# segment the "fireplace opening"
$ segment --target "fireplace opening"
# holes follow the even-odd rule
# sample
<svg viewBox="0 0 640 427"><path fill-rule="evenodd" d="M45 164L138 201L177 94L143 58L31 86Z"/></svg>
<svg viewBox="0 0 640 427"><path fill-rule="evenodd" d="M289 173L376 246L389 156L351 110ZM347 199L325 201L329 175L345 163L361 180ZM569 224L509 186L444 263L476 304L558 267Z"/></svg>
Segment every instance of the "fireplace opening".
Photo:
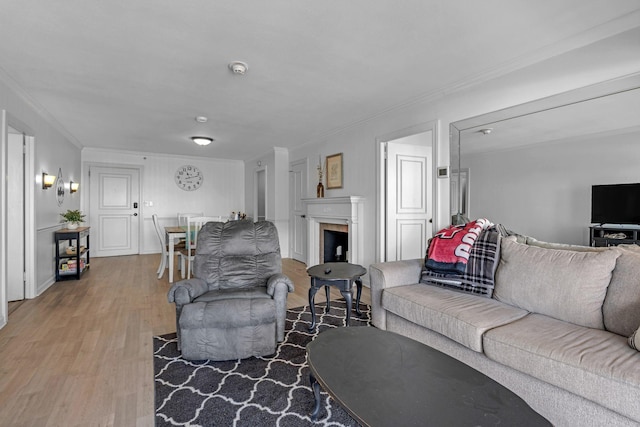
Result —
<svg viewBox="0 0 640 427"><path fill-rule="evenodd" d="M348 248L348 232L329 230L325 229L323 235L324 239L323 252L323 262L347 262L348 260L347 256Z"/></svg>

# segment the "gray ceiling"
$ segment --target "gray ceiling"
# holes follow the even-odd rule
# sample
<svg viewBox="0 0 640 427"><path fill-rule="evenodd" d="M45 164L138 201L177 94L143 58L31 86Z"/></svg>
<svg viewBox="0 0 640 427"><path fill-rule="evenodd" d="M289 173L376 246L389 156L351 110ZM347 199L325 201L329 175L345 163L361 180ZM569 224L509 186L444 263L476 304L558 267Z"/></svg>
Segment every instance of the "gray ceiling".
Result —
<svg viewBox="0 0 640 427"><path fill-rule="evenodd" d="M396 107L453 89L482 76L496 75L532 58L540 60L558 53L558 46L574 47L589 38L584 34L597 34L601 25L640 9L638 0L492 0L480 1L424 0L328 0L311 2L300 0L189 0L113 0L2 0L0 18L0 78L26 95L32 103L48 113L79 146L248 160L269 151L272 146L293 147L322 139L338 131ZM243 76L234 75L226 66L235 59L249 63L249 71ZM188 140L199 133L216 139L209 147L199 147ZM196 115L208 116L208 124L195 123Z"/></svg>

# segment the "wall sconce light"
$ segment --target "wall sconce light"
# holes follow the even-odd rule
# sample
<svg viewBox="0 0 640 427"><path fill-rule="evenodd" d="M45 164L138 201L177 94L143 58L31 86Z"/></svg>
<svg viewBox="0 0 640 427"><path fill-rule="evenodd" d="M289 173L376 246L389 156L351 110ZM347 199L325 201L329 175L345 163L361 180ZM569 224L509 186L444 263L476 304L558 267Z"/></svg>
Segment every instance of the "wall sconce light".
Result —
<svg viewBox="0 0 640 427"><path fill-rule="evenodd" d="M42 174L42 187L43 189L47 189L53 186L55 182L56 178L56 176L47 174L48 173L44 172Z"/></svg>
<svg viewBox="0 0 640 427"><path fill-rule="evenodd" d="M78 191L79 187L79 183L77 182L70 181L70 193L72 194Z"/></svg>
<svg viewBox="0 0 640 427"><path fill-rule="evenodd" d="M199 145L204 146L208 145L213 142L213 139L209 137L199 136L194 136L190 138L194 141L192 142L194 142Z"/></svg>

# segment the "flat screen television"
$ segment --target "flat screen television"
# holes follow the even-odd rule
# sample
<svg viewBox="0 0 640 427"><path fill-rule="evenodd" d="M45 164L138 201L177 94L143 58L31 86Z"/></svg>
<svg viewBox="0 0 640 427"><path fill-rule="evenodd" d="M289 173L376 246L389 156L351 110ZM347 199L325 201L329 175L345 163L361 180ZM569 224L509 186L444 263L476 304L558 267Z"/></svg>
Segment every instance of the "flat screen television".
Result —
<svg viewBox="0 0 640 427"><path fill-rule="evenodd" d="M633 184L597 185L592 185L592 198L591 223L604 224L640 224L640 183Z"/></svg>

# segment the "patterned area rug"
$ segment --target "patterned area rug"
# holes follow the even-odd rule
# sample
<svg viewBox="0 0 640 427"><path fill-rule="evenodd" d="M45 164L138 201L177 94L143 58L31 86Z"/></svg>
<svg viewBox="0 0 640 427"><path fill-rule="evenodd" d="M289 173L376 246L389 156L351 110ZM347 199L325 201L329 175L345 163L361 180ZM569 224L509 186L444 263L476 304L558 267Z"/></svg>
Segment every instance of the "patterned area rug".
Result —
<svg viewBox="0 0 640 427"><path fill-rule="evenodd" d="M313 334L308 331L311 318L308 306L287 310L286 340L278 346L274 356L223 362L197 361L185 361L177 351L176 333L154 337L155 411L156 426L279 426L284 427L320 425L327 426L355 426L359 425L323 391L323 408L318 421L312 422L309 416L313 408L313 394L309 385L309 372L306 361L306 344L313 340L319 333L330 328L343 327L345 322L345 301L331 301L330 313L324 313L325 304L316 304L318 326ZM370 307L361 303L362 319L352 312L351 326L370 326Z"/></svg>

